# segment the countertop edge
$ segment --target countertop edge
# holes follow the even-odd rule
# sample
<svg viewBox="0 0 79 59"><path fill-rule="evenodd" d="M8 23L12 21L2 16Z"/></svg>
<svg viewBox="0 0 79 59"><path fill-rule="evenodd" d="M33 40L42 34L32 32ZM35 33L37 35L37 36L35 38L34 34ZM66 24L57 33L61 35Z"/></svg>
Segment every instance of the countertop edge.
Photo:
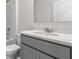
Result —
<svg viewBox="0 0 79 59"><path fill-rule="evenodd" d="M54 43L62 46L61 46L70 47L72 48L72 43L64 42L63 41L59 41L54 39L54 40L50 41L50 40L48 40L48 38L43 38L43 37L35 36L35 35L27 34L27 33L21 33L21 35L24 35L24 36L31 37L31 38L35 38L43 41L46 41L46 42ZM46 40L47 39L47 40Z"/></svg>

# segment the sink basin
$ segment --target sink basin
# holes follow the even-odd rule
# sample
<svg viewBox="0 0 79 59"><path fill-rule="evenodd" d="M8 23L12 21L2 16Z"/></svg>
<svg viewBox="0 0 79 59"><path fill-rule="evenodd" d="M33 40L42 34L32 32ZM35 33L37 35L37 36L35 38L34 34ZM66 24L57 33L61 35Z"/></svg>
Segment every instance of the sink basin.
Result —
<svg viewBox="0 0 79 59"><path fill-rule="evenodd" d="M49 36L47 35L51 36L49 35L54 36L58 36L60 35L54 32L47 33L45 32L33 32L36 34L45 35Z"/></svg>

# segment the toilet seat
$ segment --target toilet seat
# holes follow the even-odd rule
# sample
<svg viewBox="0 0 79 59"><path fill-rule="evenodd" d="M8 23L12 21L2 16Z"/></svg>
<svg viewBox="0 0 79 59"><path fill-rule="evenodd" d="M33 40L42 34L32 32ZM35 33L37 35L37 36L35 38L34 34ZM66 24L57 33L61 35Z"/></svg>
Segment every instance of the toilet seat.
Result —
<svg viewBox="0 0 79 59"><path fill-rule="evenodd" d="M6 49L6 52L10 52L13 51L21 49L19 48L21 47L15 44L10 44L12 45L8 45Z"/></svg>
<svg viewBox="0 0 79 59"><path fill-rule="evenodd" d="M6 48L6 58L9 59L16 59L17 53L20 49L20 46L19 46L15 44L11 44L12 45L8 45Z"/></svg>

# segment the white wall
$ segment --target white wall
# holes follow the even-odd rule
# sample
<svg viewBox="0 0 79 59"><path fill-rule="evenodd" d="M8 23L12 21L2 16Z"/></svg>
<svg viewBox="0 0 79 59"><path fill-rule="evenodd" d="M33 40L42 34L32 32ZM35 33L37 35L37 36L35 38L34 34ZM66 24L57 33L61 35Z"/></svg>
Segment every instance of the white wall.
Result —
<svg viewBox="0 0 79 59"><path fill-rule="evenodd" d="M16 8L17 12L17 18L15 19L17 19L16 23L17 21L16 27L17 25L16 29L17 27L17 31L24 31L29 29L33 29L32 28L34 24L34 20L33 22L34 17L33 12L34 14L33 10L34 12L33 4L33 0L18 0L16 1L17 3L17 10Z"/></svg>
<svg viewBox="0 0 79 59"><path fill-rule="evenodd" d="M52 24L48 23L50 24L40 23L34 23L34 3L33 5L34 1L35 0L18 0L18 12L17 16L18 14L17 20L18 18L17 25L17 31L22 31L27 30L32 28L39 29L44 29L46 27L52 27L53 28L54 26L55 30L55 31L65 33L72 33L72 23L57 23L53 24L52 22ZM60 16L62 12L63 13L62 11L60 14ZM60 11L59 10L59 12L60 12ZM71 11L70 10L70 12L71 12Z"/></svg>

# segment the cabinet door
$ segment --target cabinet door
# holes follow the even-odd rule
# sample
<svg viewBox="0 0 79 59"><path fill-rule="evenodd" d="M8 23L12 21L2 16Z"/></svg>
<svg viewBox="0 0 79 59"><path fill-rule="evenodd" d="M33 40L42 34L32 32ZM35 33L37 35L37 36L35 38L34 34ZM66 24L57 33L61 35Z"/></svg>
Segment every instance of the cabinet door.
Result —
<svg viewBox="0 0 79 59"><path fill-rule="evenodd" d="M21 56L23 56L20 58L25 59L36 59L36 55L35 50L34 50L31 48L22 44Z"/></svg>
<svg viewBox="0 0 79 59"><path fill-rule="evenodd" d="M58 58L63 59L71 59L71 57L69 56L71 56L70 52L70 48L68 47L66 47L53 43L52 44L48 42L42 41L44 39L38 39L27 36L22 35L22 42L24 42L31 46L36 48L51 55Z"/></svg>
<svg viewBox="0 0 79 59"><path fill-rule="evenodd" d="M39 59L56 59L54 58L53 58L45 54L39 52Z"/></svg>

